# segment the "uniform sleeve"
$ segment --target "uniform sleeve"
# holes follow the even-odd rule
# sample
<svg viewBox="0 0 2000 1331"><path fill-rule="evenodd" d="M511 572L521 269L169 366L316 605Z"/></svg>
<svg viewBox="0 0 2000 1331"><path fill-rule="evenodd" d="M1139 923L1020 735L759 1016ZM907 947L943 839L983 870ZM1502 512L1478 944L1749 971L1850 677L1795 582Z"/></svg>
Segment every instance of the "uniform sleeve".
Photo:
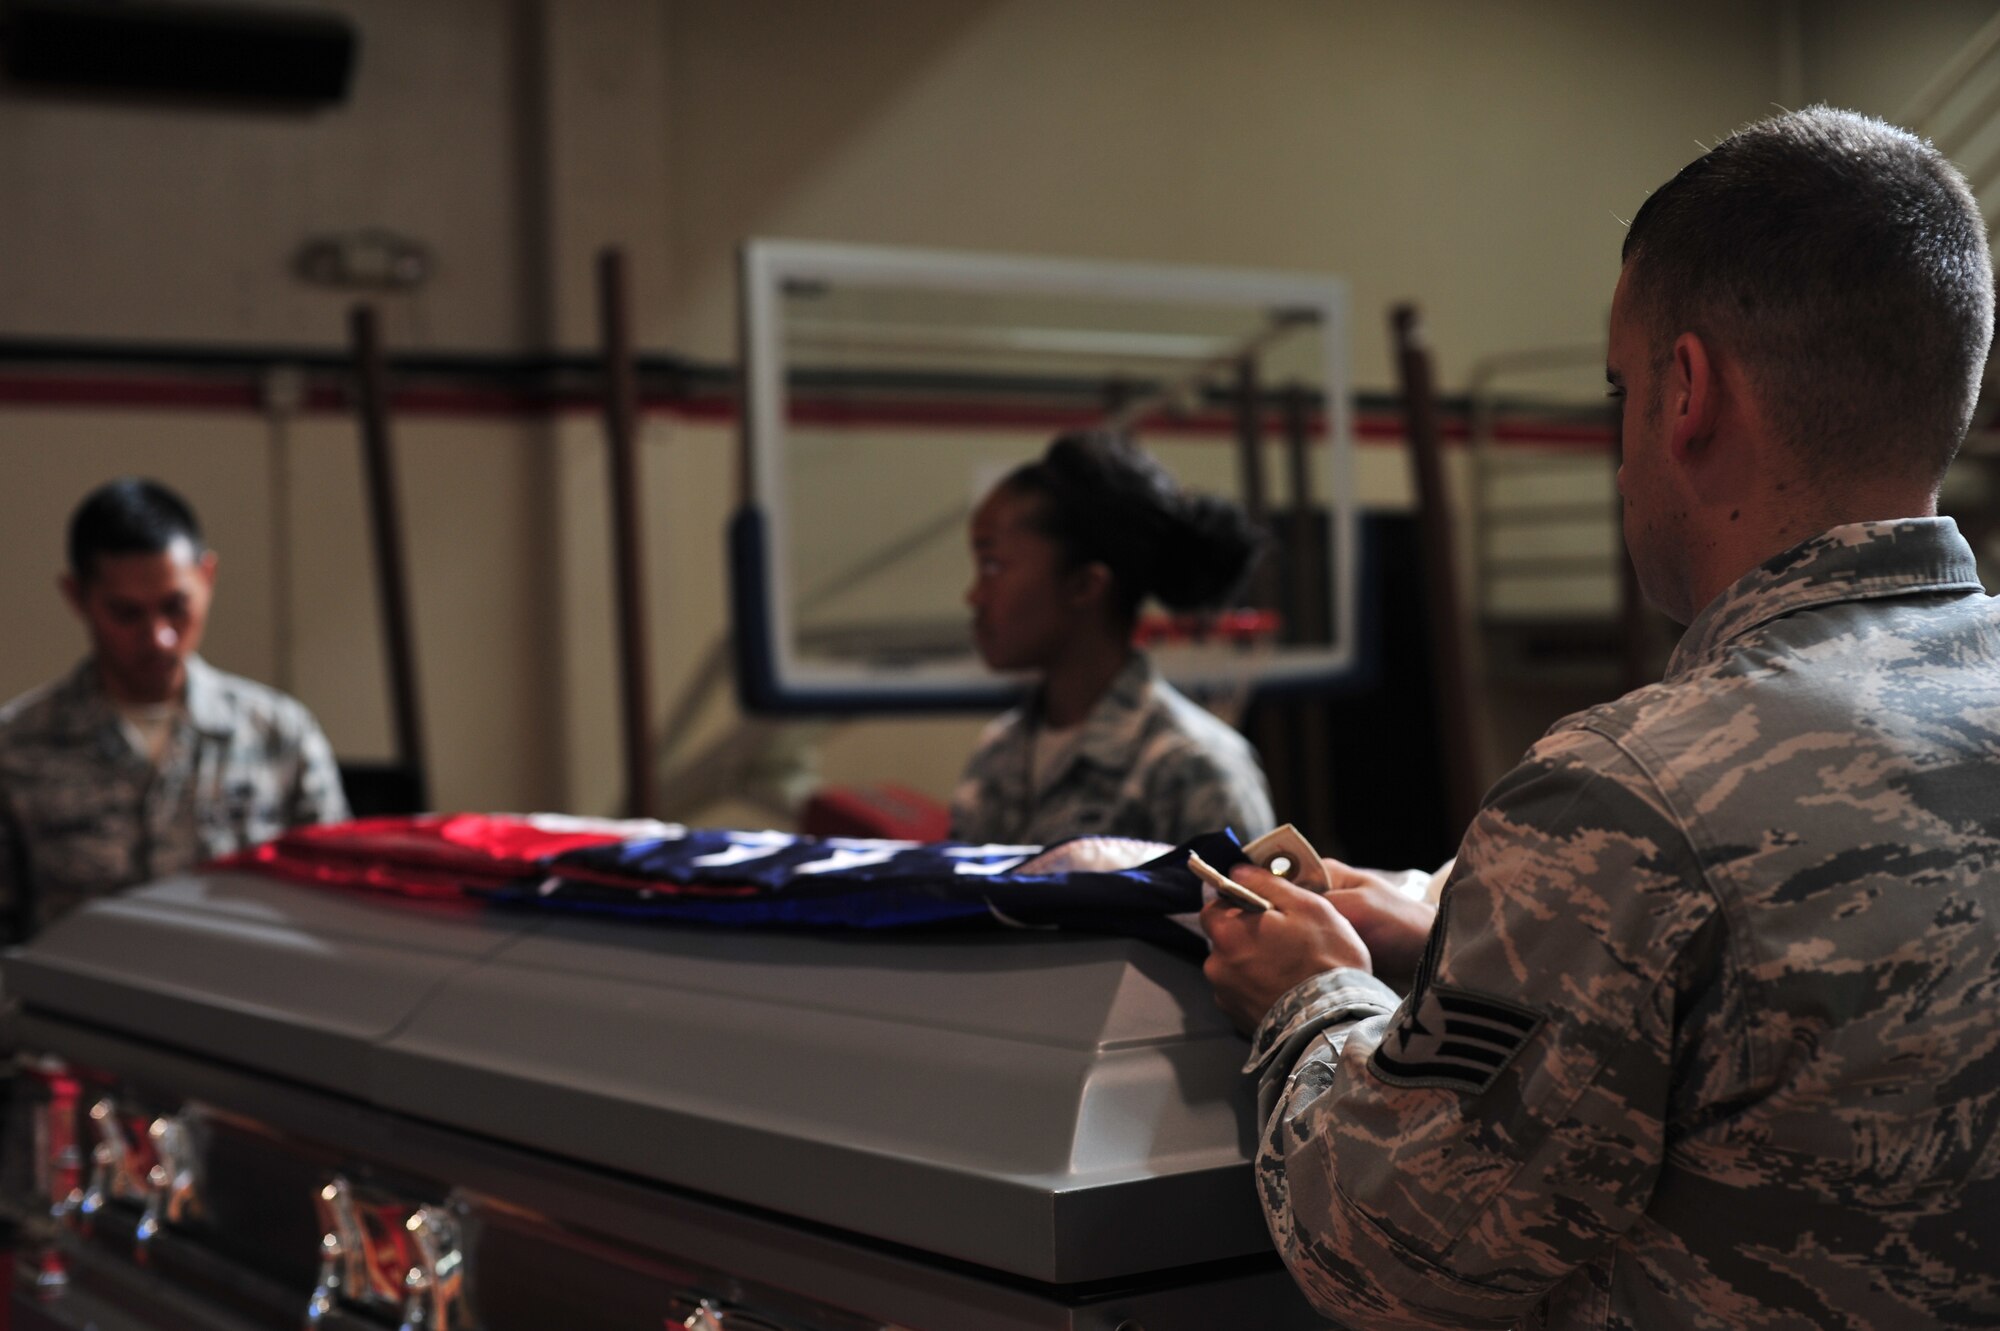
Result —
<svg viewBox="0 0 2000 1331"><path fill-rule="evenodd" d="M1177 736L1168 741L1174 747L1168 757L1148 763L1146 803L1151 813L1155 839L1177 843L1228 827L1246 842L1271 830L1276 824L1264 776L1252 758L1236 762L1230 755L1216 753L1191 740Z"/></svg>
<svg viewBox="0 0 2000 1331"><path fill-rule="evenodd" d="M287 814L288 826L346 821L350 814L337 764L329 742L313 717L305 712L300 737L298 779Z"/></svg>
<svg viewBox="0 0 2000 1331"><path fill-rule="evenodd" d="M1548 737L1493 791L1468 832L1410 996L1402 1001L1354 971L1320 976L1273 1005L1253 1044L1263 1128L1257 1163L1258 1189L1276 1245L1309 1298L1324 1314L1371 1328L1510 1327L1570 1272L1603 1253L1645 1210L1662 1157L1674 1056L1674 1003L1681 956L1718 916L1682 828L1644 771L1606 738L1573 730Z"/></svg>
<svg viewBox="0 0 2000 1331"><path fill-rule="evenodd" d="M950 838L961 841L980 842L1010 839L1007 809L1009 804L1004 777L1006 754L1013 753L1016 766L1026 765L1026 754L1020 751L1020 714L1018 709L1009 711L985 726L950 797Z"/></svg>

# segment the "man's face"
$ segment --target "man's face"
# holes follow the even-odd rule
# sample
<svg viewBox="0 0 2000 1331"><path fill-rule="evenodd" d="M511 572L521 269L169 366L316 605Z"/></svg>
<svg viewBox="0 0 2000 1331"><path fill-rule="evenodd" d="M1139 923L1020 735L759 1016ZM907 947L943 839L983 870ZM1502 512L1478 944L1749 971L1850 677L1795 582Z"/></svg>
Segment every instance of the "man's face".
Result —
<svg viewBox="0 0 2000 1331"><path fill-rule="evenodd" d="M1638 317L1629 288L1632 268L1628 264L1620 276L1612 303L1606 373L1612 397L1618 401L1620 466L1616 477L1622 500L1623 534L1643 594L1650 603L1679 622L1686 623L1685 512L1666 465L1667 436L1664 385L1656 371L1656 334Z"/></svg>
<svg viewBox="0 0 2000 1331"><path fill-rule="evenodd" d="M140 704L165 702L178 696L185 683L185 660L198 649L212 597L215 557L211 551L197 554L190 541L182 537L162 552L98 555L85 581L65 574L63 591L87 627L101 680L115 701Z"/></svg>
<svg viewBox="0 0 2000 1331"><path fill-rule="evenodd" d="M1049 665L1077 625L1059 546L1031 524L1039 499L1001 488L989 495L976 510L970 527L975 576L965 598L973 611L973 631L976 647L988 666L997 670L1039 669Z"/></svg>

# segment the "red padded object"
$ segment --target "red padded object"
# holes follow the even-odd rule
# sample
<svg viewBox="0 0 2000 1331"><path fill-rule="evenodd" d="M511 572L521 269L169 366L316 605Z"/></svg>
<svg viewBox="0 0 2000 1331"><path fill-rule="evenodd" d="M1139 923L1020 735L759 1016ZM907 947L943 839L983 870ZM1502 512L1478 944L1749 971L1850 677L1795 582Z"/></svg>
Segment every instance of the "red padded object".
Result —
<svg viewBox="0 0 2000 1331"><path fill-rule="evenodd" d="M949 809L922 793L897 785L884 783L861 787L824 787L810 798L800 816L799 830L807 835L854 837L930 842L948 840L950 823Z"/></svg>

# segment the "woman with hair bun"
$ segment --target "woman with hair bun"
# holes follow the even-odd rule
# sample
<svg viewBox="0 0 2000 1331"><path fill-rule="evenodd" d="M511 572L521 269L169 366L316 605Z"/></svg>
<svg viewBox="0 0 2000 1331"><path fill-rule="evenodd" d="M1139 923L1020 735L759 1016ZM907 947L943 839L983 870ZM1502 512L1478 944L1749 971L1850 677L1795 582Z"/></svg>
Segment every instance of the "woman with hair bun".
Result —
<svg viewBox="0 0 2000 1331"><path fill-rule="evenodd" d="M1037 671L1039 680L1028 700L987 727L953 796L952 837L969 842L1047 844L1076 835L1116 835L1171 842L1230 826L1246 841L1274 825L1267 785L1253 749L1242 736L1159 678L1133 640L1141 604L1150 595L1177 612L1220 607L1241 587L1262 550L1262 540L1239 508L1216 497L1183 492L1159 464L1121 435L1094 433L1058 437L1040 460L1015 469L979 504L970 527L976 577L967 593L977 650L991 669Z"/></svg>

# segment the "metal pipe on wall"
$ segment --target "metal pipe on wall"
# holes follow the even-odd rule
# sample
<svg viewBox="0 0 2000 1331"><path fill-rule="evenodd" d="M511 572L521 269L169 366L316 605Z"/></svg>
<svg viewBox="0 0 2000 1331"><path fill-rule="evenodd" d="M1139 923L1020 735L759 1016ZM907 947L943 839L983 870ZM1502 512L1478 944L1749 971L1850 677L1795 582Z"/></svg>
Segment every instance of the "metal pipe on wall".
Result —
<svg viewBox="0 0 2000 1331"><path fill-rule="evenodd" d="M1389 317L1403 395L1407 437L1416 479L1419 537L1421 545L1446 801L1452 827L1461 832L1470 824L1483 792L1483 742L1473 690L1472 649L1458 592L1450 500L1443 472L1442 447L1431 359L1417 308L1407 303L1394 306Z"/></svg>
<svg viewBox="0 0 2000 1331"><path fill-rule="evenodd" d="M1286 641L1297 643L1325 643L1330 633L1328 597L1324 561L1312 556L1327 547L1323 518L1313 494L1311 455L1312 402L1307 391L1295 383L1281 392L1282 426L1287 449L1291 490L1290 533L1286 546L1291 557L1287 572ZM1299 807L1294 821L1303 822L1317 845L1332 846L1332 757L1327 706L1324 698L1308 697L1295 701L1291 710L1296 724Z"/></svg>
<svg viewBox="0 0 2000 1331"><path fill-rule="evenodd" d="M362 434L364 468L374 549L374 561L389 679L396 762L408 776L414 804L420 809L429 809L429 791L423 747L399 502L393 463L385 367L376 311L369 305L356 305L350 315L350 332L355 375L355 406Z"/></svg>
<svg viewBox="0 0 2000 1331"><path fill-rule="evenodd" d="M604 360L604 411L607 442L619 659L622 749L627 815L650 816L656 808L654 768L651 749L649 644L643 587L643 558L640 539L637 397L624 255L613 246L598 255L598 284Z"/></svg>

